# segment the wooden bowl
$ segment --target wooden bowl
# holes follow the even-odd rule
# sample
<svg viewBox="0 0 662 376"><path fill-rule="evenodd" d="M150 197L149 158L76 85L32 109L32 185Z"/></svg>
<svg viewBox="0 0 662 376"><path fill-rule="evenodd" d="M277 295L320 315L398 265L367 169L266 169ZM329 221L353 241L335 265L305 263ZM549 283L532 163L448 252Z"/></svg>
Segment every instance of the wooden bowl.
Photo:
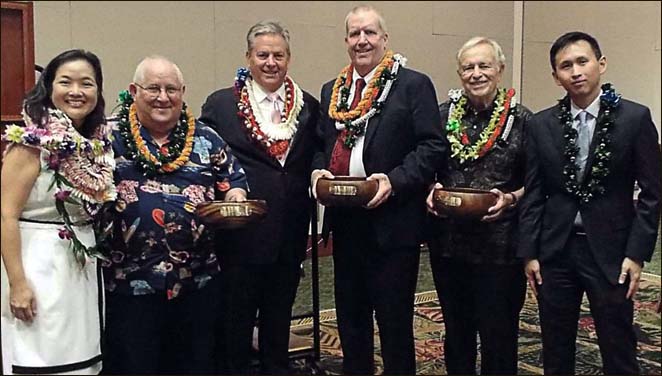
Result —
<svg viewBox="0 0 662 376"><path fill-rule="evenodd" d="M468 188L435 188L433 195L433 201L434 207L437 213L451 217L462 218L479 219L488 213L488 209L496 204L498 196L490 191Z"/></svg>
<svg viewBox="0 0 662 376"><path fill-rule="evenodd" d="M335 176L334 180L322 177L317 181L316 190L317 198L320 203L325 206L331 206L354 207L366 205L375 195L378 190L379 184L376 180L368 181L363 177L339 176Z"/></svg>
<svg viewBox="0 0 662 376"><path fill-rule="evenodd" d="M265 217L268 209L266 201L262 200L248 200L244 202L208 201L199 203L196 208L196 213L202 222L213 227L221 229L236 229L258 221Z"/></svg>

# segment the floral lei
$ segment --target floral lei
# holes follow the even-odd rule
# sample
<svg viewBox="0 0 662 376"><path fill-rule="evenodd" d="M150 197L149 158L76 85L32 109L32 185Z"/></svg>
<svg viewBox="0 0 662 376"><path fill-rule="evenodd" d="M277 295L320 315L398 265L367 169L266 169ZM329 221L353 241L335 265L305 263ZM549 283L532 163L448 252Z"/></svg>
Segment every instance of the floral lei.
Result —
<svg viewBox="0 0 662 376"><path fill-rule="evenodd" d="M64 224L58 232L60 238L70 240L70 248L81 267L86 264L86 256L104 258L100 250L103 238L108 233L95 227L95 231L100 238L95 246L87 247L79 240L74 230L75 224L67 211L65 203L80 206L91 216L97 215L104 203L115 200L116 192L113 180L113 171L115 164L111 144L111 129L105 125L100 126L94 139L86 139L75 129L69 117L59 109L49 109L48 121L42 127L38 127L24 111L23 116L26 126L9 125L3 137L4 140L18 144L42 148L48 151L46 162L47 169L53 171L53 178L48 190L56 186L57 190L54 195L57 213L62 217Z"/></svg>
<svg viewBox="0 0 662 376"><path fill-rule="evenodd" d="M406 66L406 58L389 50L385 54L378 66L375 74L364 91L361 99L355 109L350 110L348 101L354 69L352 64L345 67L340 73L333 86L328 114L330 118L336 121L336 127L343 130L344 136L344 145L349 148L353 148L358 137L364 134L367 121L380 112L397 77L399 66Z"/></svg>
<svg viewBox="0 0 662 376"><path fill-rule="evenodd" d="M195 130L195 118L184 103L179 120L172 133L172 140L165 146L158 150L156 156L151 153L140 133L140 126L136 114L136 107L129 92L125 90L119 93L120 108L118 125L122 140L128 152L127 158L136 161L136 165L148 176L172 172L184 166L189 160L193 145Z"/></svg>
<svg viewBox="0 0 662 376"><path fill-rule="evenodd" d="M587 203L593 198L605 193L604 181L610 172L609 165L611 154L609 150L610 140L610 130L614 125L615 111L620 103L621 96L615 92L610 83L606 83L601 87L602 91L600 98L600 113L598 117L595 130L599 134L594 154L594 160L590 172L586 174L587 179L584 179L583 183L578 182L579 174L579 168L575 162L579 151L576 141L578 133L572 126L573 118L570 109L570 98L567 96L559 100L559 113L558 117L563 127L564 138L565 142L564 153L565 164L562 172L566 178L565 187L567 192L579 198L582 203Z"/></svg>
<svg viewBox="0 0 662 376"><path fill-rule="evenodd" d="M511 88L510 90L499 89L496 96L494 109L487 127L481 132L477 141L473 144L471 144L462 121L466 111L466 105L468 100L467 96L463 94L462 90L455 89L449 90L450 105L446 127L448 139L451 147L451 157L457 159L460 163L477 160L491 150L500 135L502 140L506 140L512 127L514 120L513 110L516 104L515 95L515 90Z"/></svg>
<svg viewBox="0 0 662 376"><path fill-rule="evenodd" d="M237 115L243 119L245 127L251 137L267 150L269 155L276 157L284 154L289 147L290 141L296 132L299 123L298 116L304 105L303 93L297 84L287 75L284 82L286 95L284 108L281 113L281 124L273 124L263 119L260 111L254 111L252 103L256 102L253 89L253 82L248 69L242 67L237 70L237 76L235 77L234 90L237 101L238 110Z"/></svg>

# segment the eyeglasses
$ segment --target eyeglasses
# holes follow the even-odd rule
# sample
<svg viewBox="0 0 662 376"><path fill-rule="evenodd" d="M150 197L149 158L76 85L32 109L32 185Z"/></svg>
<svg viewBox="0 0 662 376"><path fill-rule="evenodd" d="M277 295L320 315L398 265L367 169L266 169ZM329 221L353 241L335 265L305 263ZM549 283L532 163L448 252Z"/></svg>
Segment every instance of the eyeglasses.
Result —
<svg viewBox="0 0 662 376"><path fill-rule="evenodd" d="M171 86L163 87L156 85L152 85L145 87L139 84L134 82L136 86L146 91L151 97L155 98L160 95L161 91L165 92L167 96L171 98L174 97L182 91L182 88L179 88Z"/></svg>

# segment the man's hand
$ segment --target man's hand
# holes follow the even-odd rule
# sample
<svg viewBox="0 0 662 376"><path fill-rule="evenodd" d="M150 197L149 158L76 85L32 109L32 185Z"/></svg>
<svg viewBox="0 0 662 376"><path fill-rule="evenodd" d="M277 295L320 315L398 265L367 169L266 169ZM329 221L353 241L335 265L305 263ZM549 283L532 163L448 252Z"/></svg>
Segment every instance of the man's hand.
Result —
<svg viewBox="0 0 662 376"><path fill-rule="evenodd" d="M436 211L434 207L433 198L434 190L439 188L443 188L443 185L439 183L435 183L432 187L431 185L430 191L426 199L426 207L428 212L440 218L440 214Z"/></svg>
<svg viewBox="0 0 662 376"><path fill-rule="evenodd" d="M378 183L378 190L372 200L367 203L365 207L369 209L373 209L379 206L388 200L390 196L392 191L392 187L389 179L387 175L382 173L377 173L369 176L366 180L371 181L376 180Z"/></svg>
<svg viewBox="0 0 662 376"><path fill-rule="evenodd" d="M623 284L628 276L630 280L628 290L626 295L626 299L631 299L636 293L639 287L640 277L641 276L642 264L627 257L622 261L621 272L619 276L618 283Z"/></svg>
<svg viewBox="0 0 662 376"><path fill-rule="evenodd" d="M490 207L488 210L488 214L482 217L481 221L488 222L494 221L501 217L505 211L514 201L511 194L505 194L500 190L495 188L490 190L493 193L497 195L497 200L494 206Z"/></svg>
<svg viewBox="0 0 662 376"><path fill-rule="evenodd" d="M542 285L543 281L540 271L540 265L538 259L527 259L525 262L525 272L527 280L529 285L533 291L536 298L538 294L537 285Z"/></svg>
<svg viewBox="0 0 662 376"><path fill-rule="evenodd" d="M312 194L315 199L317 199L317 195L316 190L317 181L322 177L333 179L334 175L329 171L325 169L315 169L311 174L311 188Z"/></svg>
<svg viewBox="0 0 662 376"><path fill-rule="evenodd" d="M247 192L242 188L233 188L226 192L225 199L226 202L245 202L247 198Z"/></svg>

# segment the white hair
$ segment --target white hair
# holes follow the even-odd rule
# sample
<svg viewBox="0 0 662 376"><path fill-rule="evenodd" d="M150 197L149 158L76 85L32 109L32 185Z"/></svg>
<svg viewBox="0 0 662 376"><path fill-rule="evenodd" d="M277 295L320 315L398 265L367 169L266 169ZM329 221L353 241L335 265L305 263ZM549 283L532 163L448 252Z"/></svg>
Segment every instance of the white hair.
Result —
<svg viewBox="0 0 662 376"><path fill-rule="evenodd" d="M477 36L468 40L459 50L456 55L457 63L458 68L460 68L462 55L468 50L478 45L482 44L486 44L492 47L494 56L499 66L505 66L506 58L500 45L495 41L489 38L481 36Z"/></svg>

